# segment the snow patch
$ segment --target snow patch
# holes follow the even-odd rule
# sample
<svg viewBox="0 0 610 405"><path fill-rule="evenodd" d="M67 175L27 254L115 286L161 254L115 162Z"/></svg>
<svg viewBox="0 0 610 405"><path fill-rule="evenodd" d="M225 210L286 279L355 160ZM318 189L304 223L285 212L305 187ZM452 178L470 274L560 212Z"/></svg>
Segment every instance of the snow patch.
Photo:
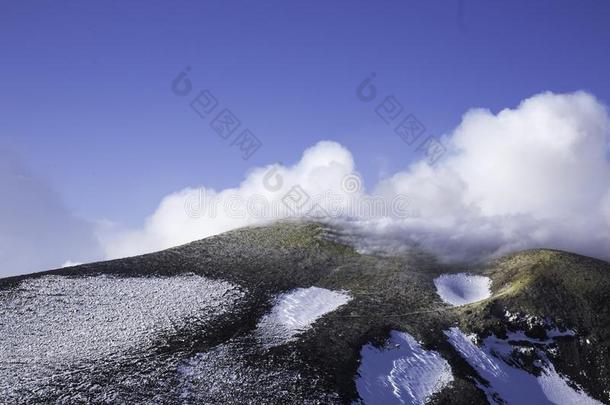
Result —
<svg viewBox="0 0 610 405"><path fill-rule="evenodd" d="M425 404L428 398L449 384L453 379L450 366L437 352L424 350L421 346L411 335L402 332L392 331L386 347L379 349L369 344L365 345L361 351L361 364L358 371L359 376L356 381L356 386L359 394L365 404Z"/></svg>
<svg viewBox="0 0 610 405"><path fill-rule="evenodd" d="M326 314L335 310L351 300L349 294L343 291L334 291L317 287L301 288L280 295L271 311L261 319L257 327L256 334L262 337L265 344L273 346L291 340L294 336L307 329L319 318Z"/></svg>
<svg viewBox="0 0 610 405"><path fill-rule="evenodd" d="M438 294L443 301L453 306L459 306L483 300L491 296L491 279L485 276L473 275L465 273L457 274L444 274L433 280Z"/></svg>
<svg viewBox="0 0 610 405"><path fill-rule="evenodd" d="M508 339L506 340L511 341L528 342L536 344L543 344L552 343L554 338L561 337L573 337L577 334L575 332L569 329L562 331L556 327L545 331L548 339L544 340L533 338L527 336L524 331L518 330L520 331L510 332L512 331L507 332Z"/></svg>
<svg viewBox="0 0 610 405"><path fill-rule="evenodd" d="M489 387L479 383L479 387L486 393L490 403L500 403L500 398L508 404L523 404L527 403L544 404L552 403L562 405L580 404L584 405L601 403L591 398L585 393L570 386L567 381L557 373L552 363L542 354L534 363L540 370L540 376L531 374L519 367L519 359L512 356L515 349L510 342L510 338L506 340L500 339L493 335L485 339L480 347L475 344L476 335L466 335L455 326L445 332L449 342L460 354L479 374L483 378L489 382Z"/></svg>

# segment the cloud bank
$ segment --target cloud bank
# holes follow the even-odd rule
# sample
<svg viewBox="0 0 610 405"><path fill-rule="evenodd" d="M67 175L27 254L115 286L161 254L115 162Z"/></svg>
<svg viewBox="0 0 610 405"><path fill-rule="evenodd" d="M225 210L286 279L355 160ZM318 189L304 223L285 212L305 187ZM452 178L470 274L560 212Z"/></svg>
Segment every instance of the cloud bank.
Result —
<svg viewBox="0 0 610 405"><path fill-rule="evenodd" d="M0 159L0 186L3 190L0 211L0 277L104 258L120 258L164 249L248 225L256 225L287 217L303 217L340 223L346 230L345 239L353 241L364 252L396 252L416 247L430 251L447 260L475 260L528 248L556 248L610 260L610 165L609 161L610 121L606 107L589 93L554 94L546 92L526 99L513 109L505 109L496 114L484 109L472 109L465 114L459 126L442 138L448 152L433 167L423 159L366 190L361 181L351 153L337 142L323 141L306 150L298 162L292 166L273 164L251 170L237 187L221 190L199 187L188 188L166 196L140 229L120 229L100 226L72 216L52 190L5 156Z"/></svg>
<svg viewBox="0 0 610 405"><path fill-rule="evenodd" d="M610 125L607 109L595 97L587 93L555 94L548 92L525 99L516 109L506 109L496 114L484 109L472 109L465 114L460 125L444 138L448 153L434 166L420 161L384 180L367 192L359 184L353 157L347 149L334 142L321 142L306 150L298 163L292 166L276 164L252 170L238 187L217 191L203 187L183 190L165 197L155 213L149 217L143 229L125 231L104 241L106 256L114 258L162 249L244 226L292 216L327 217L346 226L355 235L366 236L367 244L360 246L363 250L406 249L415 246L429 250L449 260L465 260L496 255L527 248L559 248L610 260L610 166L608 158ZM289 204L298 205L305 200L305 205L292 210Z"/></svg>

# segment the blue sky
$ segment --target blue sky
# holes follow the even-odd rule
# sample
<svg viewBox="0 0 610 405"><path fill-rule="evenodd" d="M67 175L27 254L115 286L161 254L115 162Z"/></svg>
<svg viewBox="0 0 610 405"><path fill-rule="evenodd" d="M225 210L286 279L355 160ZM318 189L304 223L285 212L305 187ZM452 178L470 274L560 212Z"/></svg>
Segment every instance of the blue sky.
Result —
<svg viewBox="0 0 610 405"><path fill-rule="evenodd" d="M296 163L304 149L323 139L333 139L350 149L368 185L383 175L401 170L418 157L413 147L404 144L374 112L374 106L357 100L354 88L373 71L380 95L394 95L408 111L416 115L430 134L442 135L456 126L466 109L483 106L497 112L541 91L567 92L585 89L606 103L610 101L610 24L610 3L599 1L538 1L534 2L464 1L439 2L395 0L378 1L288 2L284 1L128 2L6 2L0 8L0 111L0 147L16 157L62 199L70 211L90 220L106 219L127 225L138 225L154 211L163 196L187 186L203 185L220 189L239 184L249 168L273 162ZM188 107L188 101L171 93L171 80L186 66L190 66L194 89L208 89L264 143L260 150L247 162Z"/></svg>

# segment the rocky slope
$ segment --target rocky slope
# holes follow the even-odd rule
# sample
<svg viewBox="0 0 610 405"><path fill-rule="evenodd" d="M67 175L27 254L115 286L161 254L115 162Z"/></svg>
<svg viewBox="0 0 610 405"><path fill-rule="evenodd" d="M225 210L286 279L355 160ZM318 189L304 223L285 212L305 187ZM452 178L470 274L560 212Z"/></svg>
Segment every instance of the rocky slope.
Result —
<svg viewBox="0 0 610 405"><path fill-rule="evenodd" d="M340 237L342 230L317 223L283 222L264 227L246 228L152 254L0 280L0 395L2 403L280 403L449 403L454 404L571 402L610 403L609 309L610 263L568 253L547 250L525 251L478 265L443 265L427 253L412 251L397 256L362 254ZM483 276L490 279L490 291L481 291ZM455 282L445 277L459 272ZM438 295L439 279L445 289ZM470 296L483 300L470 303Z"/></svg>

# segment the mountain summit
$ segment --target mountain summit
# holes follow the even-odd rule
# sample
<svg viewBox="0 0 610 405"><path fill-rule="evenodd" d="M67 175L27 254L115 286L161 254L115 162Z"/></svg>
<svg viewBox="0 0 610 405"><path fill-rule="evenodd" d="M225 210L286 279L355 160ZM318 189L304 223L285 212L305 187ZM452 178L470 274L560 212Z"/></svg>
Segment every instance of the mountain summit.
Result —
<svg viewBox="0 0 610 405"><path fill-rule="evenodd" d="M447 264L426 253L411 249L396 255L361 253L339 227L313 222L285 222L259 227L245 228L152 254L61 269L0 280L0 403L125 403L192 404L258 403L471 404L610 403L610 307L607 298L610 287L610 263L561 251L529 250L477 264Z"/></svg>

